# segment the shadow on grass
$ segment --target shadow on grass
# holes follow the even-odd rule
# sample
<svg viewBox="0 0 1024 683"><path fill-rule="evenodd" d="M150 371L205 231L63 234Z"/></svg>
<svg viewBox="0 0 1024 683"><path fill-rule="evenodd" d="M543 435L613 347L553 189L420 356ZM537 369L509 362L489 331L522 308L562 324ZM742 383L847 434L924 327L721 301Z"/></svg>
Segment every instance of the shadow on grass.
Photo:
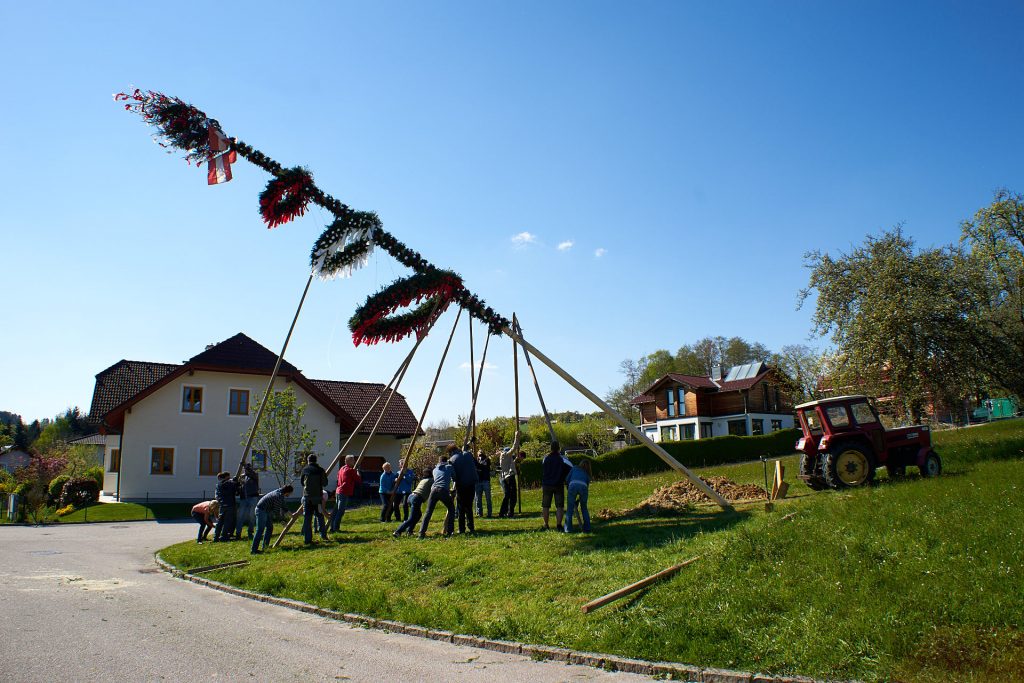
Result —
<svg viewBox="0 0 1024 683"><path fill-rule="evenodd" d="M580 545L590 550L620 550L640 548L653 548L676 542L681 539L690 538L700 533L720 531L727 529L749 518L752 513L748 511L731 511L717 510L705 512L701 511L670 517L640 517L622 518L594 524L595 534L580 537Z"/></svg>

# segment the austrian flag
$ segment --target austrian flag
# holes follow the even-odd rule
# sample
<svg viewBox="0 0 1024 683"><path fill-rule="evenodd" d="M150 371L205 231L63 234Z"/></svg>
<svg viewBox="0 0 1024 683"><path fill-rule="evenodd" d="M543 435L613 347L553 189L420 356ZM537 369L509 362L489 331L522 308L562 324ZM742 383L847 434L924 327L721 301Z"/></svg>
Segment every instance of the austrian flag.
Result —
<svg viewBox="0 0 1024 683"><path fill-rule="evenodd" d="M216 125L210 124L208 128L208 140L211 154L208 158L208 184L212 185L227 182L232 179L231 164L235 162L237 158L236 152L230 148L230 142Z"/></svg>

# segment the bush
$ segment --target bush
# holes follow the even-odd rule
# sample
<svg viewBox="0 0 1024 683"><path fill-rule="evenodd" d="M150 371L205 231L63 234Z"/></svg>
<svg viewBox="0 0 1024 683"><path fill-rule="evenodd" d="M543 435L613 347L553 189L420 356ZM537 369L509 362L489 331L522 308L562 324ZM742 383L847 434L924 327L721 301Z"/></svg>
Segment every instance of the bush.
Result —
<svg viewBox="0 0 1024 683"><path fill-rule="evenodd" d="M659 444L673 457L688 468L693 468L750 461L763 457L774 457L793 453L800 434L799 429L786 429L765 435L742 437L730 435L705 439L674 442L664 442ZM669 466L643 444L611 452L591 459L595 479L616 479L640 476L651 473L670 470ZM540 460L528 459L521 464L520 470L524 485L537 485L541 479L542 469Z"/></svg>
<svg viewBox="0 0 1024 683"><path fill-rule="evenodd" d="M77 508L81 508L99 501L99 487L94 479L90 478L75 478L67 481L64 486L60 500L60 506L64 507L68 505L72 505Z"/></svg>
<svg viewBox="0 0 1024 683"><path fill-rule="evenodd" d="M50 501L54 502L61 498L65 484L71 479L71 476L67 474L62 474L53 478L49 484L48 489Z"/></svg>
<svg viewBox="0 0 1024 683"><path fill-rule="evenodd" d="M56 516L61 517L65 516L75 510L75 507L72 505L68 505L61 508L56 511Z"/></svg>
<svg viewBox="0 0 1024 683"><path fill-rule="evenodd" d="M98 487L102 490L104 482L104 471L102 465L97 465L87 469L82 477L94 479L97 483Z"/></svg>

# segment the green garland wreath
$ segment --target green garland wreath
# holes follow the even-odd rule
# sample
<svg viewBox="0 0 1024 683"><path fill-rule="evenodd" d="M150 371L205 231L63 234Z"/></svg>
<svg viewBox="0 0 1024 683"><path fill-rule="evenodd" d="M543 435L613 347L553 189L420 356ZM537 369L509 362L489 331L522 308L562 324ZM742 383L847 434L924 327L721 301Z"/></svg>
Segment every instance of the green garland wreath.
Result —
<svg viewBox="0 0 1024 683"><path fill-rule="evenodd" d="M345 212L329 225L315 243L311 252L311 266L320 278L328 279L351 276L352 271L365 265L373 250L375 233L382 228L381 221L374 212L350 211Z"/></svg>
<svg viewBox="0 0 1024 683"><path fill-rule="evenodd" d="M431 312L435 310L434 317L439 316L464 289L461 278L455 273L447 270L430 269L396 281L368 298L356 311L348 323L355 346L362 344L373 345L382 341L394 342L425 329L432 320ZM394 316L394 312L415 302L420 303L415 309Z"/></svg>

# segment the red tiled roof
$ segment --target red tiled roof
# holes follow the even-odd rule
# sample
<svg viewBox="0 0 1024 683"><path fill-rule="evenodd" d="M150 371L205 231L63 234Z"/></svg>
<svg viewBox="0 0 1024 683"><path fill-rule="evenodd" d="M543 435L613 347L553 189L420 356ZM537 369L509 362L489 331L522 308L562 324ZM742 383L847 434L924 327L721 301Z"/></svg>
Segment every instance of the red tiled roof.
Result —
<svg viewBox="0 0 1024 683"><path fill-rule="evenodd" d="M655 398L653 394L654 390L666 380L672 380L699 389L708 389L712 393L716 393L749 389L764 378L771 372L770 368L754 377L726 382L722 381L717 384L708 377L684 375L675 373L669 373L655 381L646 391L630 400L632 405L639 405L654 402Z"/></svg>
<svg viewBox="0 0 1024 683"><path fill-rule="evenodd" d="M732 391L748 389L754 385L769 374L770 370L768 370L750 378L721 383L720 391Z"/></svg>
<svg viewBox="0 0 1024 683"><path fill-rule="evenodd" d="M669 373L667 376L676 381L697 388L705 388L714 389L718 387L709 377L685 375L674 373Z"/></svg>
<svg viewBox="0 0 1024 683"><path fill-rule="evenodd" d="M183 365L122 360L98 374L89 415L91 421L99 423L111 413L166 379L173 373L192 367L230 372L270 374L278 356L244 334L239 333L191 358ZM353 426L360 420L384 388L383 384L307 379L292 364L282 360L280 373L294 378L312 393L326 407L341 418L349 418ZM417 422L403 396L397 393L390 405L378 430L379 434L404 437L414 434ZM369 433L383 406L383 401L374 411L361 433ZM116 414L112 419L116 424Z"/></svg>
<svg viewBox="0 0 1024 683"><path fill-rule="evenodd" d="M241 370L259 370L272 372L277 360L277 354L271 351L241 332L232 337L208 348L204 351L189 359L188 363L196 366L226 368ZM289 373L300 372L297 368L283 359L279 371L283 373Z"/></svg>
<svg viewBox="0 0 1024 683"><path fill-rule="evenodd" d="M362 419L373 403L385 388L385 384L311 379L310 382L319 389L356 422ZM388 407L377 433L405 437L410 436L416 431L417 421L402 394L396 393ZM380 415L387 397L375 407L361 430L360 434L369 434L376 420Z"/></svg>
<svg viewBox="0 0 1024 683"><path fill-rule="evenodd" d="M122 360L96 375L96 383L89 413L90 419L95 422L99 422L110 411L154 384L181 367L180 365Z"/></svg>

